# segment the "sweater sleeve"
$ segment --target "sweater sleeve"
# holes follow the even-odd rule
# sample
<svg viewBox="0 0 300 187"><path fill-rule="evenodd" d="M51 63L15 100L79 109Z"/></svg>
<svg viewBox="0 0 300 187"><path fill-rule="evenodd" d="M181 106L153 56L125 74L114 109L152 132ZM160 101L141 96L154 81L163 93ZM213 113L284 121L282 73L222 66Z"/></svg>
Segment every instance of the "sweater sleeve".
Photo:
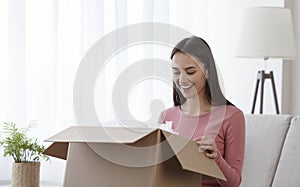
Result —
<svg viewBox="0 0 300 187"><path fill-rule="evenodd" d="M224 158L219 151L217 156L216 161L218 165L227 179L227 181L218 180L218 183L223 187L237 187L240 185L242 178L242 169L244 157L245 143L245 121L243 113L240 111L231 116L228 122L228 126L226 128L225 133L225 143L226 141L225 147Z"/></svg>

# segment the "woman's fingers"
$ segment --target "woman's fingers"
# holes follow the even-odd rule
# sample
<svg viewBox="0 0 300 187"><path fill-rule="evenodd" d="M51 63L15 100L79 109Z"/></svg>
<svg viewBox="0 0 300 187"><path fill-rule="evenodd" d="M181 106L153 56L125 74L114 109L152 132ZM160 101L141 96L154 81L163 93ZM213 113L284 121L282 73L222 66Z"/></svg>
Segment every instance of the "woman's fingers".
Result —
<svg viewBox="0 0 300 187"><path fill-rule="evenodd" d="M217 151L216 153L212 152L213 153L205 152L205 156L211 159L215 159L217 154Z"/></svg>
<svg viewBox="0 0 300 187"><path fill-rule="evenodd" d="M217 147L214 141L214 139L207 137L199 137L201 138L194 139L199 146L200 149L199 150L200 152L204 152L205 150L205 156L206 156L211 159L215 159L217 156Z"/></svg>
<svg viewBox="0 0 300 187"><path fill-rule="evenodd" d="M207 140L212 139L212 138L205 136L201 136L193 139L194 141Z"/></svg>
<svg viewBox="0 0 300 187"><path fill-rule="evenodd" d="M204 150L211 151L209 152L214 151L214 146L212 145L200 145L199 147Z"/></svg>
<svg viewBox="0 0 300 187"><path fill-rule="evenodd" d="M212 145L214 141L213 139L208 139L206 140L202 140L196 142L200 145Z"/></svg>
<svg viewBox="0 0 300 187"><path fill-rule="evenodd" d="M194 139L198 145L203 146L207 145L208 146L213 144L214 143L214 139L207 137L198 137L200 138Z"/></svg>

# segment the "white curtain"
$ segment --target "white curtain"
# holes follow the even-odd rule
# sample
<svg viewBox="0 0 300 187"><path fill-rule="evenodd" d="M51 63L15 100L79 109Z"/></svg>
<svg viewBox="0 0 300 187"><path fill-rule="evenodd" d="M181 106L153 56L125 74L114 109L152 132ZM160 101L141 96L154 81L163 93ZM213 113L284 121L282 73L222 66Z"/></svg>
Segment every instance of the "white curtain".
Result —
<svg viewBox="0 0 300 187"><path fill-rule="evenodd" d="M62 1L54 0L1 0L0 5L1 22L0 41L0 84L1 88L0 97L0 121L15 121L19 127L24 127L28 122L35 120L39 124L30 134L42 140L67 127L76 123L73 108L73 89L76 73L82 59L88 50L95 42L106 34L126 25L147 22L160 22L181 25L188 29L193 29L200 34L205 33L205 24L201 25L203 29L196 26L197 18L187 21L176 12L182 12L182 6L187 13L195 9L195 4L205 10L202 5L204 1L194 1L189 3L178 1L147 1L133 0L129 1L93 0L66 0ZM95 94L101 97L95 97L95 106L100 117L105 117L104 121L114 120L114 115L111 106L111 98L109 89L120 72L133 62L152 57L163 58L168 61L170 49L164 49L160 46L145 45L128 48L111 60L104 78L105 82L101 82L95 85ZM164 85L165 94L159 94L151 89L156 83L146 81L139 83L131 93L129 109L138 120L145 120L149 115L149 105L153 99L166 100L165 106L172 105L170 86ZM41 180L61 182L64 174L64 161L52 157L50 162L42 164ZM0 180L10 180L10 159L4 159L1 154L1 167L9 172L1 172ZM193 11L200 15L206 12ZM200 16L202 21L206 20L204 16Z"/></svg>

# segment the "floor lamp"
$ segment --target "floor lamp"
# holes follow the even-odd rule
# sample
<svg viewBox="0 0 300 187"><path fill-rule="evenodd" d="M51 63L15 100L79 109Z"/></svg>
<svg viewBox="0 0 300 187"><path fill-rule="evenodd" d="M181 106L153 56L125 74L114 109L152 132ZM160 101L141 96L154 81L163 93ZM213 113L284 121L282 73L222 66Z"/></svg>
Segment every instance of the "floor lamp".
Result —
<svg viewBox="0 0 300 187"><path fill-rule="evenodd" d="M236 55L237 57L248 58L259 58L264 59L265 63L273 58L278 58L284 60L292 59L296 57L296 51L294 33L291 12L289 9L277 7L252 7L247 10L243 21L237 46ZM254 114L258 90L260 84L260 108L259 113L262 114L263 110L264 84L267 79L271 80L272 90L277 115L280 113L278 105L277 95L275 85L274 75L273 71L266 72L265 70L258 71L252 106L251 113Z"/></svg>

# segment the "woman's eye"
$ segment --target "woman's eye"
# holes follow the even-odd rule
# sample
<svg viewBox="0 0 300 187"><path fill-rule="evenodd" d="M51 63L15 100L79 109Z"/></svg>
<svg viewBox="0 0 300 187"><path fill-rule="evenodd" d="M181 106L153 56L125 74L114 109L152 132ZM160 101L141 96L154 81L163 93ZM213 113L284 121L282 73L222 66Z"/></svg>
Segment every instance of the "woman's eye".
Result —
<svg viewBox="0 0 300 187"><path fill-rule="evenodd" d="M174 75L179 75L181 73L179 72L173 72Z"/></svg>
<svg viewBox="0 0 300 187"><path fill-rule="evenodd" d="M194 72L187 72L188 75L192 75L196 72L192 71Z"/></svg>

